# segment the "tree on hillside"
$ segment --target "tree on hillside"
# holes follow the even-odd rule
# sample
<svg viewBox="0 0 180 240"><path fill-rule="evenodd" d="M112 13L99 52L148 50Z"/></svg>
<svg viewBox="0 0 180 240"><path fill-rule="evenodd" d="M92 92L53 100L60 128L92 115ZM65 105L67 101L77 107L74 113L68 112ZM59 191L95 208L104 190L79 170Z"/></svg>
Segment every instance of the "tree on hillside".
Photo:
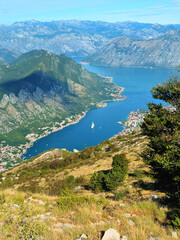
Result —
<svg viewBox="0 0 180 240"><path fill-rule="evenodd" d="M110 191L114 190L123 182L128 171L128 161L125 154L118 154L113 157L112 168L110 171L106 172L100 171L93 174L90 179L89 186L93 191L99 190L100 191Z"/></svg>
<svg viewBox="0 0 180 240"><path fill-rule="evenodd" d="M128 161L125 154L118 154L113 157L112 168L112 169L105 177L105 183L107 190L111 190L110 191L114 190L123 182L128 171Z"/></svg>
<svg viewBox="0 0 180 240"><path fill-rule="evenodd" d="M152 89L152 96L156 99L163 100L171 105L171 108L165 107L165 108L160 104L156 104L152 103L148 104L149 112L145 117L143 124L141 126L143 134L147 135L150 141L147 149L143 152L143 157L146 163L150 165L153 174L155 178L159 188L163 190L177 206L180 206L180 82L178 76L171 76L168 81Z"/></svg>

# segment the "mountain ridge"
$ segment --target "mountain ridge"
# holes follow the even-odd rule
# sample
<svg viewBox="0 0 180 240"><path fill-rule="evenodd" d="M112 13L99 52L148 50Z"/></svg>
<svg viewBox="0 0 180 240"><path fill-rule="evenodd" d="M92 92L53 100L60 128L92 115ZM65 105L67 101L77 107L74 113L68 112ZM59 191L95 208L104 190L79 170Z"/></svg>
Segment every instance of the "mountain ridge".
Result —
<svg viewBox="0 0 180 240"><path fill-rule="evenodd" d="M64 55L59 56L42 50L34 50L33 52L20 56L19 60L17 59L15 64L5 66L1 65L0 70L0 140L4 142L0 149L3 150L5 145L16 146L27 143L24 149L31 146L33 141L65 126L68 124L76 122L83 117L88 110L98 107L100 102L108 100L122 100L123 98L120 94L124 88L119 87L113 83L111 78L103 77L88 71L84 67L68 57ZM16 151L10 147L9 152Z"/></svg>
<svg viewBox="0 0 180 240"><path fill-rule="evenodd" d="M53 53L58 54L64 53L69 56L77 56L84 57L94 52L101 47L109 43L114 38L121 36L128 36L135 39L141 39L156 38L170 30L180 29L180 25L165 25L144 23L132 22L122 22L112 23L97 21L79 21L75 20L63 21L42 22L33 20L33 21L18 22L10 25L0 25L0 30L1 34L0 39L0 47L5 48L9 48L23 53L35 49L44 49Z"/></svg>
<svg viewBox="0 0 180 240"><path fill-rule="evenodd" d="M103 47L95 53L84 59L84 63L85 62L96 65L119 67L117 66L130 67L167 67L165 68L178 67L180 64L180 31L171 31L160 37L156 39L142 40L134 40L128 37L119 37L113 40L107 45Z"/></svg>

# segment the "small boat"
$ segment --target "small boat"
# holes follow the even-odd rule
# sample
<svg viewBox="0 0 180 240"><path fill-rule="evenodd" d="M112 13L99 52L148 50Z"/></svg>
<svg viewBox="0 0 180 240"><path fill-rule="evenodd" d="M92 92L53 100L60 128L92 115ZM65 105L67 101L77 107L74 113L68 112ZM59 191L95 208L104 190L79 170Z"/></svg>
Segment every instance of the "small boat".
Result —
<svg viewBox="0 0 180 240"><path fill-rule="evenodd" d="M76 149L73 149L74 154L75 153L80 152Z"/></svg>
<svg viewBox="0 0 180 240"><path fill-rule="evenodd" d="M91 129L93 129L95 125L94 122L92 122L91 127Z"/></svg>

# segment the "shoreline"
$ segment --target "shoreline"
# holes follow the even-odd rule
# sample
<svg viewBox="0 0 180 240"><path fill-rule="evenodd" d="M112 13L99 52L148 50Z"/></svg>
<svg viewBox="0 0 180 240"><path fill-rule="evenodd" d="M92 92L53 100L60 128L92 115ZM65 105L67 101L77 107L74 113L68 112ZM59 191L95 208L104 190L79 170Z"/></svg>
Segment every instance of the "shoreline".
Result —
<svg viewBox="0 0 180 240"><path fill-rule="evenodd" d="M61 122L55 122L52 127L48 126L41 128L42 130L46 130L41 134L39 135L35 133L31 133L25 136L30 141L25 144L22 144L18 146L14 146L8 145L4 146L0 144L0 148L2 151L2 153L8 153L7 158L0 157L0 162L1 160L0 166L1 166L5 167L8 162L12 165L10 166L15 166L22 162L22 161L27 159L21 157L26 154L28 149L32 147L33 147L34 143L40 139L45 137L49 135L54 132L60 131L64 128L77 123L83 118L86 116L87 112L96 108L106 107L108 102L122 101L122 100L126 99L126 96L122 96L121 94L124 90L124 88L123 87L119 87L119 91L117 95L112 99L110 100L104 100L98 103L96 103L96 107L94 108L89 109L88 111L84 111L74 116L70 116L65 119ZM4 167L4 171L8 169L10 167L6 167L5 169ZM68 122L64 125L62 125L66 122ZM20 159L18 160L15 159Z"/></svg>
<svg viewBox="0 0 180 240"><path fill-rule="evenodd" d="M83 118L85 117L88 111L84 111L86 112L82 112L82 114L78 114L77 116L79 117L74 121L70 122L63 126L62 126L62 123L68 119L63 120L61 123L59 123L61 126L60 127L56 127L56 129L54 129L50 132L46 134L44 132L44 136L43 134L39 136L39 137L34 140L30 141L31 145L27 148L26 149L25 155L26 154L28 149L32 147L33 147L34 143L35 142L43 138L48 136L49 135L53 133L61 130L71 125L76 124ZM23 153L22 155L24 155ZM26 160L25 158L24 160Z"/></svg>
<svg viewBox="0 0 180 240"><path fill-rule="evenodd" d="M96 108L89 109L88 111L83 111L82 114L80 114L76 115L80 117L74 121L70 122L65 125L60 127L55 130L54 130L46 135L40 137L31 142L32 146L31 144L30 147L26 148L26 152L27 154L27 150L33 146L34 142L38 141L38 140L47 136L54 132L56 132L62 130L62 129L74 124L77 124L80 120L86 116L87 112L88 112L94 109L99 108L106 107L108 102L122 101L122 100L126 99L126 96L122 96L120 95L124 90L125 89L121 87L120 86L121 90L117 97L118 97L118 98L110 100L104 100L96 104ZM63 120L62 122L59 124L62 124ZM70 118L69 116L68 120ZM23 153L22 155L24 155ZM26 160L25 158L24 160Z"/></svg>

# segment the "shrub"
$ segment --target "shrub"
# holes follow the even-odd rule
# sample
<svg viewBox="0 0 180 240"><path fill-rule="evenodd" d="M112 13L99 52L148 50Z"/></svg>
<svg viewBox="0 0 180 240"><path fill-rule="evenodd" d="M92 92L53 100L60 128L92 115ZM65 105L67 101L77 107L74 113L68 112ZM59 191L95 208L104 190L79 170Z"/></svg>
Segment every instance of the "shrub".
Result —
<svg viewBox="0 0 180 240"><path fill-rule="evenodd" d="M128 170L128 161L125 155L126 154L118 154L113 157L112 169L109 171L105 172L101 171L93 174L90 179L89 186L93 191L97 190L102 191L111 191L117 188L123 181L124 180Z"/></svg>
<svg viewBox="0 0 180 240"><path fill-rule="evenodd" d="M135 169L133 174L136 178L140 178L144 176L145 174L144 170L140 169L136 169L136 171Z"/></svg>
<svg viewBox="0 0 180 240"><path fill-rule="evenodd" d="M101 172L96 172L92 175L90 179L89 186L92 190L97 192L98 191L102 191L106 190L105 177L105 175L103 171L99 171Z"/></svg>
<svg viewBox="0 0 180 240"><path fill-rule="evenodd" d="M74 185L75 181L75 179L73 175L70 175L67 179L66 181L68 186L71 187Z"/></svg>
<svg viewBox="0 0 180 240"><path fill-rule="evenodd" d="M127 190L125 191L115 191L113 192L114 196L114 199L117 201L122 200L125 196L126 195L130 192Z"/></svg>
<svg viewBox="0 0 180 240"><path fill-rule="evenodd" d="M180 209L174 209L170 211L167 213L167 218L170 222L171 225L175 228L180 228Z"/></svg>

